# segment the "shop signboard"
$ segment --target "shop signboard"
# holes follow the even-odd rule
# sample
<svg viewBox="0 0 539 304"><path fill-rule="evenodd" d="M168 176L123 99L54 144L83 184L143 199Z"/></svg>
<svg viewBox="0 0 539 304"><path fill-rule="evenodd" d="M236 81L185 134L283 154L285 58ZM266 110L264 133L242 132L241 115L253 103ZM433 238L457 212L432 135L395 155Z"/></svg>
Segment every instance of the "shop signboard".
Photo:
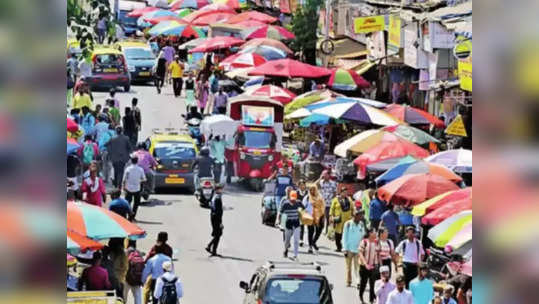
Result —
<svg viewBox="0 0 539 304"><path fill-rule="evenodd" d="M379 31L371 34L371 35L367 40L368 60L374 61L385 57L386 54L385 49L385 31ZM380 63L385 65L385 58Z"/></svg>
<svg viewBox="0 0 539 304"><path fill-rule="evenodd" d="M274 125L274 107L252 106L242 105L242 121L243 125L249 126L270 127Z"/></svg>
<svg viewBox="0 0 539 304"><path fill-rule="evenodd" d="M447 127L444 132L449 135L461 136L462 137L467 137L467 133L463 122L462 116L460 114L455 117L455 118Z"/></svg>
<svg viewBox="0 0 539 304"><path fill-rule="evenodd" d="M428 60L429 78L429 85L433 85L435 81L437 78L437 69L438 57L438 53L436 52L432 53L427 53Z"/></svg>
<svg viewBox="0 0 539 304"><path fill-rule="evenodd" d="M401 46L401 20L399 16L395 15L390 15L389 17L388 36L388 53L392 54L396 54L398 53Z"/></svg>
<svg viewBox="0 0 539 304"><path fill-rule="evenodd" d="M424 69L428 68L428 64L426 52L419 48L419 38L417 32L417 24L412 23L404 26L404 64L411 67L415 69Z"/></svg>
<svg viewBox="0 0 539 304"><path fill-rule="evenodd" d="M455 44L454 34L446 29L445 27L438 22L429 22L429 27L430 49L452 49Z"/></svg>
<svg viewBox="0 0 539 304"><path fill-rule="evenodd" d="M461 60L458 61L458 75L460 83L460 88L463 90L467 91L472 92L472 58L470 55L467 59Z"/></svg>
<svg viewBox="0 0 539 304"><path fill-rule="evenodd" d="M385 15L379 15L377 16L373 16L359 17L354 19L354 33L368 33L382 31L385 29Z"/></svg>

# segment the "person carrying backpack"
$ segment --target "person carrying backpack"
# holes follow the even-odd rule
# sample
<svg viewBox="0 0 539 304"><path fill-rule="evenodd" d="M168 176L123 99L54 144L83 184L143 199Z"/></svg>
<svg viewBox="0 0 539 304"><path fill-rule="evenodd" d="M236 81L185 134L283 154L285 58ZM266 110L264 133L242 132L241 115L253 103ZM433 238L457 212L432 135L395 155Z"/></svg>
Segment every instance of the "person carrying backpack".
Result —
<svg viewBox="0 0 539 304"><path fill-rule="evenodd" d="M91 163L95 160L96 160L99 155L99 149L96 143L92 140L92 136L90 135L85 135L85 138L83 143L79 148L78 152L79 156L82 161L83 165L83 171L86 171Z"/></svg>
<svg viewBox="0 0 539 304"><path fill-rule="evenodd" d="M134 300L134 304L142 304L142 275L145 265L144 257L142 255L136 248L136 240L129 240L127 252L128 260L128 270L126 276L126 283L124 291L124 297L126 301L129 291L133 294Z"/></svg>
<svg viewBox="0 0 539 304"><path fill-rule="evenodd" d="M402 260L403 273L405 278L405 283L407 288L409 287L409 283L418 275L418 266L423 259L425 253L422 245L420 241L416 239L415 232L415 226L408 226L406 229L406 234L407 238L400 243L394 251L401 256Z"/></svg>
<svg viewBox="0 0 539 304"><path fill-rule="evenodd" d="M154 304L178 304L180 299L183 295L183 286L181 282L177 276L173 274L173 269L172 262L167 261L162 264L164 272L161 276L157 279L154 292Z"/></svg>

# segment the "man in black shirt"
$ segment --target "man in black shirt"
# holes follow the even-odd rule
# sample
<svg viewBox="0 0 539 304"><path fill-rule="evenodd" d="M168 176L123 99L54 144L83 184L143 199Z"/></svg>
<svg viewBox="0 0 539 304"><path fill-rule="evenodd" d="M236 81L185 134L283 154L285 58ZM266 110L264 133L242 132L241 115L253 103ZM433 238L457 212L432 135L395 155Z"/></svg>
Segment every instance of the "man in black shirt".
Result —
<svg viewBox="0 0 539 304"><path fill-rule="evenodd" d="M212 239L205 249L213 256L217 256L217 249L219 242L221 236L223 231L222 219L223 213L222 196L222 192L224 185L219 183L215 187L215 194L210 204L211 213L210 217L212 228Z"/></svg>

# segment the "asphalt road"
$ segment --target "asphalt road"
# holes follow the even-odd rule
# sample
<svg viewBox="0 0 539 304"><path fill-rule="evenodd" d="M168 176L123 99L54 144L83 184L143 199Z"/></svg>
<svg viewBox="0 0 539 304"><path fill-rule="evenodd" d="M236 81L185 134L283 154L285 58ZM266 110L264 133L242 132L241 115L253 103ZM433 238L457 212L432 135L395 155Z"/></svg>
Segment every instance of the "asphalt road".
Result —
<svg viewBox="0 0 539 304"><path fill-rule="evenodd" d="M148 203L140 207L137 215L138 223L148 234L147 238L138 242L139 249L145 252L152 246L159 231L167 231L169 235L169 243L174 249L174 264L176 272L184 284L184 297L181 304L243 303L244 291L238 287L241 280L248 281L256 268L268 260L284 260L282 236L279 230L261 224L260 211L261 194L250 191L242 185L233 184L225 188L224 201L225 211L223 219L224 231L218 250L222 257L210 257L204 249L210 238L209 210L200 208L194 196L182 192L153 195ZM166 87L159 96L153 86L136 85L131 87L130 93L117 92L116 96L120 101L121 107L130 106L132 97L138 98L142 116L142 130L139 136L139 141L149 137L153 128L182 127L182 122L180 115L186 111L183 99L173 97L171 84ZM301 262L317 261L321 263L328 279L334 285L333 294L334 303L359 303L357 288L346 288L344 278L345 262L342 254L334 252L335 245L322 235L319 241L320 255L307 254L307 247L301 247L299 258ZM103 104L108 95L108 92L94 92L95 103ZM131 295L127 303L134 303ZM304 239L307 243L307 232Z"/></svg>

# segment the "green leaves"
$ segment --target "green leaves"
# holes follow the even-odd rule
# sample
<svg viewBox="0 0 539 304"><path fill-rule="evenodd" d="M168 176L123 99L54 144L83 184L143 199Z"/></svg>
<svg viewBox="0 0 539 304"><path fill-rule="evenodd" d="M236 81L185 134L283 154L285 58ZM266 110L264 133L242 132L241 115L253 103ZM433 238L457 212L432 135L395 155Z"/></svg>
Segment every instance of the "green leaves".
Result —
<svg viewBox="0 0 539 304"><path fill-rule="evenodd" d="M301 52L308 63L314 64L317 36L318 13L320 5L322 4L322 0L307 0L306 4L295 12L292 19L292 31L296 37L292 42L290 46L295 52Z"/></svg>

